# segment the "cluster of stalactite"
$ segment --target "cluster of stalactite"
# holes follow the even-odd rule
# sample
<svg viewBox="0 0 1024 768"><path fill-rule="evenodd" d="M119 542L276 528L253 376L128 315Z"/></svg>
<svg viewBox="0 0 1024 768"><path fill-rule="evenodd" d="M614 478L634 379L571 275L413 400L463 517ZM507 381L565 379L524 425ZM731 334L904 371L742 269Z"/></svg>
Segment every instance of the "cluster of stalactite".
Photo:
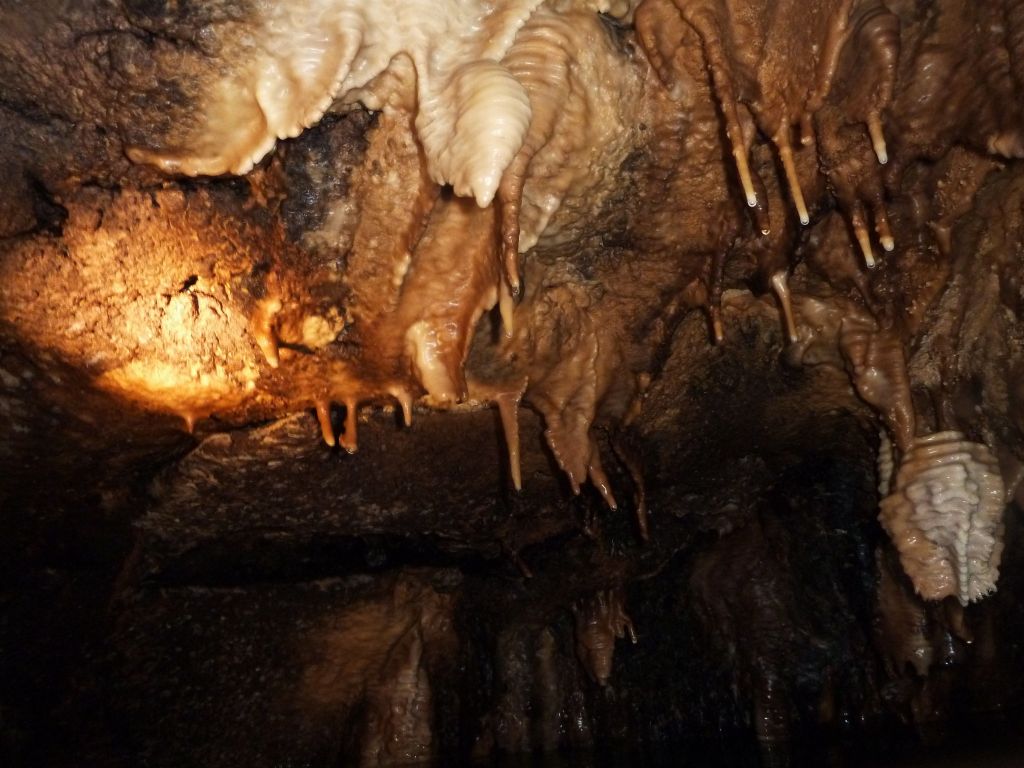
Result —
<svg viewBox="0 0 1024 768"><path fill-rule="evenodd" d="M796 359L811 341L836 347L860 397L874 408L902 456L918 434L906 354L927 298L900 273L908 251L920 247L921 224L934 224L936 251L949 258L940 222L909 222L901 211L902 238L895 236L888 207L919 158L931 159L959 144L998 158L1017 157L1024 141L1010 101L1022 55L1016 46L1020 13L1011 1L983 8L951 1L925 10L873 0L829 0L809 5L763 0L741 4L648 0L639 4L458 4L412 37L413 19L435 18L416 2L399 5L410 26L385 24L377 4L317 2L304 13L269 10L255 22L263 36L238 46L242 62L203 87L195 125L182 127L163 141L170 149L131 149L133 159L192 174L245 172L274 144L318 120L333 101L360 102L382 111L367 153L392 171L386 180L359 175L351 181L359 220L348 246L344 318L302 317L302 296L289 295L288 277L270 269L249 324L268 366L279 367L281 343L308 349L329 346L342 332L358 352L294 376L290 404L315 408L326 444L356 451L359 405L396 399L409 423L414 396L424 391L430 404L495 403L502 414L513 485L520 488L518 408L525 401L544 415L546 441L576 494L589 479L611 508L618 507L592 430L597 422L620 426L640 402L652 362L607 305L612 274L589 280L569 258L551 259L595 227L595 214L623 182L621 169L629 156L648 152L652 166L665 169L669 189L701 186L700 165L717 164L718 189L689 190L719 214L708 266L691 257L679 263L684 302L707 307L714 340L724 342L721 291L733 260L749 261L774 294ZM466 364L483 316L497 306L501 329L467 372ZM1004 12L1007 23L958 45L953 23L976 24ZM925 122L923 107L936 99L940 81L949 84L943 117ZM799 232L842 229L831 210L838 210L849 232L819 243ZM812 271L790 289L797 248ZM335 431L331 403L346 408L340 439ZM960 82L967 65L979 67L981 82ZM993 516L969 501L959 516ZM189 410L188 420L218 410L215 403ZM932 596L942 592L917 575L918 590ZM670 237L662 221L647 236ZM876 278L879 253L893 254ZM734 166L717 163L723 149ZM395 213L400 225L380 225ZM714 146L720 128L727 145ZM957 594L982 594L964 585Z"/></svg>
<svg viewBox="0 0 1024 768"><path fill-rule="evenodd" d="M186 60L178 86L188 119L152 121L122 136L128 181L82 184L78 167L27 213L0 260L0 330L21 342L47 376L5 374L3 385L59 392L68 368L96 388L206 433L304 411L313 414L325 444L355 454L363 410L397 407L406 427L425 409L497 409L512 489L524 489L522 407L538 412L545 444L571 492L635 514L638 540L652 536L641 455L630 442L680 325L699 316L708 328L698 343L726 350L751 343L745 319L772 313L788 367L839 372L879 429L878 476L883 541L866 560L877 590L869 617L889 676L916 682L972 640L964 608L995 590L1004 548L1004 509L1024 480L1024 350L1021 236L1024 206L1024 3L1017 0L916 2L872 0L406 1L305 0L216 17L186 52L153 42L153 68L166 74ZM359 712L353 738L365 764L392 764L436 755L434 687L455 647L453 597L399 578L385 602L358 604L324 632L323 658L305 671L303 697L323 708ZM790 634L814 635L781 559L758 555L773 526L757 522L733 533L730 520L693 564L686 588L705 636L721 640L763 742L787 739L798 660L781 646ZM586 678L606 692L615 688L615 650L638 638L616 575L569 596L564 617L498 633L497 658L532 657L530 669L498 668L494 676L511 681L477 729L479 753L592 738L568 727ZM175 27L131 3L131 21L160 41L176 39ZM542 703L540 737L522 719L530 689ZM243 180L206 185L179 177L245 174ZM531 566L511 553L524 580ZM119 62L117 47L96 57ZM826 689L820 709L836 710ZM74 395L53 396L71 410Z"/></svg>

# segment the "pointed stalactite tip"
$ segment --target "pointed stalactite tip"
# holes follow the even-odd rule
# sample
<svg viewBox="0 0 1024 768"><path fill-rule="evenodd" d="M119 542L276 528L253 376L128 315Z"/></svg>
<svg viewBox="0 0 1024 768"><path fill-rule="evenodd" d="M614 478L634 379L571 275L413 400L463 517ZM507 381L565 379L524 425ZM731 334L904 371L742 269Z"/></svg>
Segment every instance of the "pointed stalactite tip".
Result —
<svg viewBox="0 0 1024 768"><path fill-rule="evenodd" d="M317 401L315 405L315 409L323 440L330 447L336 446L336 439L331 421L330 404L325 401Z"/></svg>

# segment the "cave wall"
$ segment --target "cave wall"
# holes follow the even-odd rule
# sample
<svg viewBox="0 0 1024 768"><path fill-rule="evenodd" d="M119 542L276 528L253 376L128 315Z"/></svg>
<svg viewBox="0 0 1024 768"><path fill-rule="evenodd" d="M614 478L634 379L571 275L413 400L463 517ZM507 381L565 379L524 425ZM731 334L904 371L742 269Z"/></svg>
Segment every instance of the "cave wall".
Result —
<svg viewBox="0 0 1024 768"><path fill-rule="evenodd" d="M1024 445L1022 73L1024 6L1017 2L644 3L504 3L497 15L465 2L419 39L358 3L312 3L291 15L261 3L0 3L0 491L4 533L0 546L0 744L17 761L168 764L367 764L677 739L739 730L764 744L782 744L808 731L947 721L1020 703L1019 523ZM966 522L982 539L961 582L926 583L877 519L879 497L910 498L898 475L920 438L950 430L975 460L956 465L999 484L999 498ZM960 583L996 576L999 591L979 602ZM358 16L369 30L354 48L344 26ZM402 5L412 26L429 4Z"/></svg>

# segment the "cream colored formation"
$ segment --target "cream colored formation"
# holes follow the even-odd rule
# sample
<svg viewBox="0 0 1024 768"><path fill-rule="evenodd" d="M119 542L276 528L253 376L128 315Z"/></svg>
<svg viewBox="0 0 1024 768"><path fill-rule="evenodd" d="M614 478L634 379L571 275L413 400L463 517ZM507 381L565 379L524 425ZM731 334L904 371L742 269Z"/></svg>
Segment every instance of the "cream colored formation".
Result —
<svg viewBox="0 0 1024 768"><path fill-rule="evenodd" d="M244 174L272 150L277 140L294 137L320 120L333 102L353 94L375 110L386 107L394 93L377 87L397 71L406 72L410 63L415 77L416 127L431 177L439 184L451 184L458 195L471 196L483 207L492 202L502 175L522 145L531 121L530 100L523 86L502 63L521 28L543 4L543 0L441 0L308 0L287 3L259 2L257 34L240 31L236 44L246 65L209 85L200 124L184 138L180 147L163 150L132 149L132 159L189 175ZM628 11L628 5L607 0L554 0L558 10Z"/></svg>
<svg viewBox="0 0 1024 768"><path fill-rule="evenodd" d="M896 545L903 567L920 595L933 601L954 595L963 606L980 599L995 590L1003 546L1003 517L1005 492L997 461L986 445L968 441L960 431L945 431L916 439L900 463L891 494L882 501L880 519Z"/></svg>

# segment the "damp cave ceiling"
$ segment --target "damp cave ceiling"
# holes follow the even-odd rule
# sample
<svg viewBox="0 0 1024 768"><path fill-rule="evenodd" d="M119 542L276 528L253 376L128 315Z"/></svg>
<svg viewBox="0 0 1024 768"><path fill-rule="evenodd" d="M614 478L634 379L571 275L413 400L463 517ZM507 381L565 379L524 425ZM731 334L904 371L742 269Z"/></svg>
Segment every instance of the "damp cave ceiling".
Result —
<svg viewBox="0 0 1024 768"><path fill-rule="evenodd" d="M1000 558L1002 505L1020 485L1024 443L1024 285L1022 281L1024 6L1016 2L668 2L342 2L184 4L130 0L123 3L0 5L0 153L0 416L4 506L42 519L86 503L89 515L136 519L145 538L144 570L188 573L194 552L216 551L244 570L247 554L276 541L282 562L319 538L414 537L427 558L517 558L520 550L577 531L596 510L613 511L634 538L650 533L650 552L622 562L622 577L652 572L698 529L721 526L715 510L743 508L797 457L828 446L862 466L874 465L877 439L896 479L885 522L921 594L975 600L993 586ZM905 543L940 506L951 523L918 550ZM567 547L567 562L580 571L587 555ZM948 485L929 491L929 470Z"/></svg>

